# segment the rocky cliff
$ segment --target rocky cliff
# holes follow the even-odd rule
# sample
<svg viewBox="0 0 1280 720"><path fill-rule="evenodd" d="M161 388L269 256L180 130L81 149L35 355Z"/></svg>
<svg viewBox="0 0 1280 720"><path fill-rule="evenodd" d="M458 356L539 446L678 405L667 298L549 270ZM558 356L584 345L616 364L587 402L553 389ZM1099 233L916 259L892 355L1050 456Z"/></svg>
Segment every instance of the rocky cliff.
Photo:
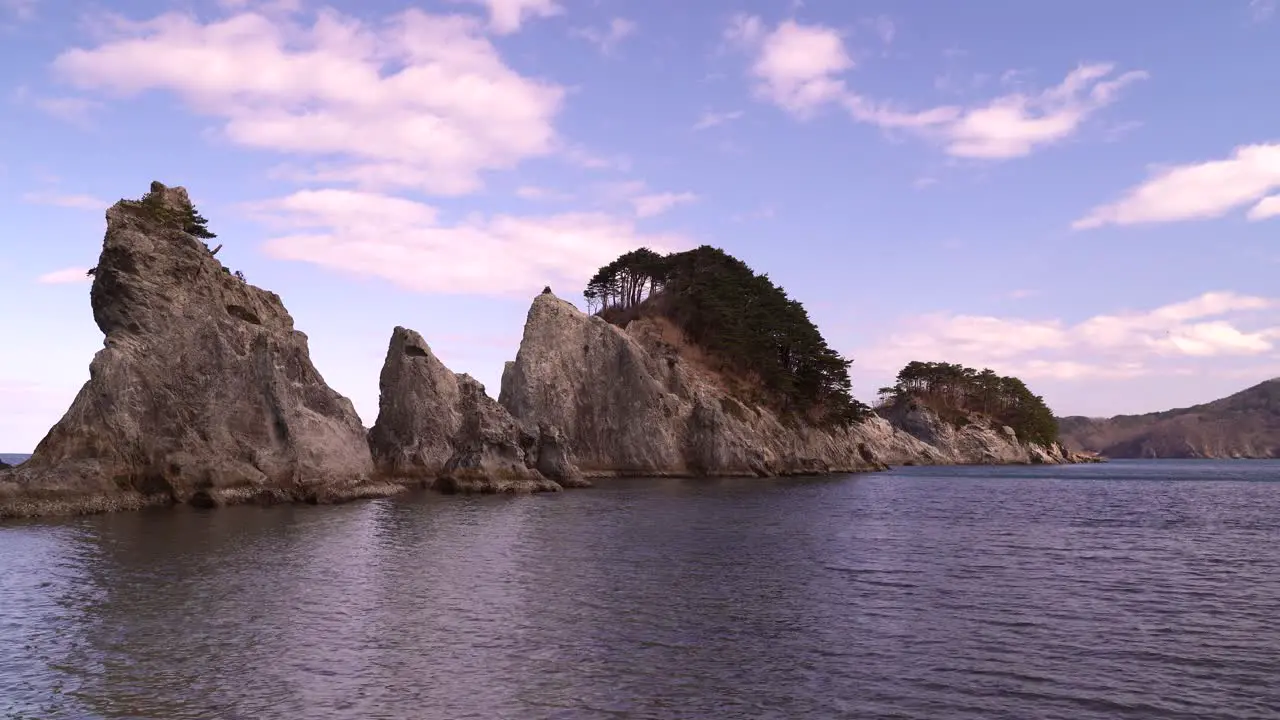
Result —
<svg viewBox="0 0 1280 720"><path fill-rule="evenodd" d="M545 292L533 300L516 360L505 367L499 401L518 420L561 428L580 467L586 475L775 475L873 470L892 464L1019 462L1064 462L1060 451L1020 445L1011 433L977 424L955 431L925 412L898 419L915 431L904 430L889 419L875 417L847 428L820 428L782 417L764 407L743 402L729 392L724 381L684 339L676 327L659 316L632 320L624 330Z"/></svg>
<svg viewBox="0 0 1280 720"><path fill-rule="evenodd" d="M1113 458L1280 458L1280 380L1270 380L1222 399L1200 405L1155 413L1104 418L1066 417L1059 420L1064 444L1073 449L1092 451Z"/></svg>
<svg viewBox="0 0 1280 720"><path fill-rule="evenodd" d="M513 492L559 490L564 485L578 486L583 484L555 429L547 426L526 428L486 394L483 386L468 375L453 373L438 360L420 334L399 326L393 332L380 378L379 417L369 433L369 442L376 465L383 475L401 482L413 482L447 492Z"/></svg>
<svg viewBox="0 0 1280 720"><path fill-rule="evenodd" d="M89 379L61 419L20 467L0 472L0 516L99 511L180 502L211 504L266 499L324 502L394 492L394 486L372 482L373 466L364 430L351 402L328 387L309 359L306 335L296 330L279 297L234 277L204 244L172 219L193 211L184 188L155 184L143 202L121 201L107 211L107 229L91 292L94 319L106 337L104 347L92 360Z"/></svg>

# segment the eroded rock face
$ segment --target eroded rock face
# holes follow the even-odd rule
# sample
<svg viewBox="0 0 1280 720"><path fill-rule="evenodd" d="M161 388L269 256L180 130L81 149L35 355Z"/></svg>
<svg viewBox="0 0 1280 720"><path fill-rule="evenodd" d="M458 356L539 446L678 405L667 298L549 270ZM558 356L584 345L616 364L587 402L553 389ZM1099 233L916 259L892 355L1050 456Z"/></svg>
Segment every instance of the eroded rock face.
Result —
<svg viewBox="0 0 1280 720"><path fill-rule="evenodd" d="M559 429L572 449L579 468L588 476L627 475L769 475L867 470L882 467L880 461L861 452L856 439L847 431L828 431L785 424L766 409L743 405L718 386L715 376L685 359L676 347L665 341L662 323L648 320L635 321L624 331L548 293L537 296L530 310L517 360L506 369L500 401L517 419Z"/></svg>
<svg viewBox="0 0 1280 720"><path fill-rule="evenodd" d="M441 473L453 454L452 441L462 423L459 408L461 393L458 377L436 358L425 341L417 332L401 327L395 327L380 376L379 416L369 434L369 443L377 469L385 475L400 478L433 479Z"/></svg>
<svg viewBox="0 0 1280 720"><path fill-rule="evenodd" d="M569 442L578 467L587 475L629 474L654 475L688 472L683 450L683 417L692 410L688 403L683 406L661 381L657 363L634 338L599 318L590 316L546 291L536 297L529 312L517 359L506 368L499 402L516 418L529 423L558 428Z"/></svg>
<svg viewBox="0 0 1280 720"><path fill-rule="evenodd" d="M90 376L69 409L22 466L0 473L0 516L103 511L175 502L211 505L259 499L323 502L386 494L396 488L371 481L373 467L363 427L350 401L328 387L309 359L306 335L296 330L279 297L234 277L201 241L143 211L138 204L121 201L107 211L107 230L91 293L94 319L107 338L90 365ZM190 205L185 189L157 187L164 206L175 211Z"/></svg>
<svg viewBox="0 0 1280 720"><path fill-rule="evenodd" d="M484 386L466 374L455 374L439 362L419 333L399 326L394 330L380 380L380 413L368 438L379 471L402 482L414 482L446 492L523 492L560 490L563 485L581 485L581 478L559 432L552 428L522 425L485 392Z"/></svg>
<svg viewBox="0 0 1280 720"><path fill-rule="evenodd" d="M1061 453L1023 446L1003 430L976 423L957 431L929 413L909 418L871 418L850 428L818 428L784 420L765 408L743 404L724 388L718 375L704 367L683 344L677 330L661 318L634 320L624 331L546 292L536 297L529 312L517 360L505 366L499 402L518 420L561 429L581 470L589 476L626 475L779 475L874 470L890 464L932 464L1062 462Z"/></svg>
<svg viewBox="0 0 1280 720"><path fill-rule="evenodd" d="M936 413L924 406L908 406L888 410L886 418L890 425L927 445L931 449L920 459L905 457L898 463L929 464L1058 464L1069 461L1056 446L1049 448L1019 442L1014 430L1006 426L992 426L981 421L973 421L959 429L941 419Z"/></svg>

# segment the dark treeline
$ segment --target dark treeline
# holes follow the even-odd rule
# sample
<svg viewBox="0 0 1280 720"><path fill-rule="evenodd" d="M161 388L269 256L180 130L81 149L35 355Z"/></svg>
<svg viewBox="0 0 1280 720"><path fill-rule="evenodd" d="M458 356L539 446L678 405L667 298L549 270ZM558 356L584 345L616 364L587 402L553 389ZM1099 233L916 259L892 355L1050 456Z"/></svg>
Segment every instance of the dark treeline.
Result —
<svg viewBox="0 0 1280 720"><path fill-rule="evenodd" d="M997 375L990 369L978 370L950 363L912 361L898 373L895 385L879 390L882 401L889 404L919 399L949 419L962 421L970 413L985 415L997 423L1011 427L1021 441L1048 445L1058 440L1057 421L1041 397L1033 394L1019 378Z"/></svg>
<svg viewBox="0 0 1280 720"><path fill-rule="evenodd" d="M851 396L848 369L852 362L830 349L803 307L767 278L754 272L744 263L716 248L703 246L690 251L661 255L646 248L631 251L598 270L583 292L591 310L618 325L649 311L671 320L692 341L736 375L749 378L762 392L758 399L783 412L827 424L848 424L863 418L870 409Z"/></svg>

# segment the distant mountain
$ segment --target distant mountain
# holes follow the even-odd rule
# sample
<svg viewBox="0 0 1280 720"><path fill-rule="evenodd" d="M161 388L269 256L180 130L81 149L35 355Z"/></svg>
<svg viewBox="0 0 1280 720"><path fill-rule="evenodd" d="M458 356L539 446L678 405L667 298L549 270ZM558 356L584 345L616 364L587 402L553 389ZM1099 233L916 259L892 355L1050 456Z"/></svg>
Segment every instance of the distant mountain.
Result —
<svg viewBox="0 0 1280 720"><path fill-rule="evenodd" d="M6 465L15 466L26 460L30 456L26 454L0 453L0 466Z"/></svg>
<svg viewBox="0 0 1280 720"><path fill-rule="evenodd" d="M1075 416L1059 418L1060 439L1069 449L1093 451L1110 458L1280 458L1280 379L1272 379L1220 400L1196 406L1141 415L1125 415L1104 419Z"/></svg>

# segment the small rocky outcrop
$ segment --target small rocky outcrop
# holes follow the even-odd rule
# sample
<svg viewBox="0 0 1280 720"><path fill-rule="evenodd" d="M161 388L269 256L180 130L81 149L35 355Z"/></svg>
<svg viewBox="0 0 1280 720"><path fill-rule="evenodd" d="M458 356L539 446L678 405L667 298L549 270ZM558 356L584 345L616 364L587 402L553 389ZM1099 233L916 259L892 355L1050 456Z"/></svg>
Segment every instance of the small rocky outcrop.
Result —
<svg viewBox="0 0 1280 720"><path fill-rule="evenodd" d="M725 386L724 379L700 360L698 351L685 343L679 330L659 316L632 320L624 330L545 292L536 297L529 312L517 359L505 366L499 402L517 419L561 429L581 470L588 476L629 475L750 475L763 476L875 470L890 464L1051 463L1067 461L1059 449L1022 445L1008 428L994 428L978 421L957 431L926 411L909 417L873 417L847 428L822 428L781 417L766 408L741 402Z"/></svg>
<svg viewBox="0 0 1280 720"><path fill-rule="evenodd" d="M278 295L252 286L230 273L205 245L171 220L192 210L185 189L154 184L145 202L121 201L107 210L107 229L91 292L93 315L106 340L90 365L90 377L66 412L22 466L0 472L0 516L90 512L181 502L209 505L256 500L324 502L387 494L398 488L372 481L373 465L362 425L350 401L329 388L310 361L306 335L296 330Z"/></svg>
<svg viewBox="0 0 1280 720"><path fill-rule="evenodd" d="M906 403L882 411L891 426L919 440L933 450L918 459L908 457L898 461L902 464L1057 464L1071 462L1057 445L1046 447L1034 444L1020 442L1014 430L1007 426L989 424L976 417L959 427L945 421L924 404Z"/></svg>
<svg viewBox="0 0 1280 720"><path fill-rule="evenodd" d="M454 374L438 360L422 337L412 330L397 326L393 333L380 378L380 404L378 420L369 433L369 442L377 467L383 474L400 482L427 485L443 492L516 492L553 491L584 484L559 430L546 426L522 425L485 392L484 386L466 374Z"/></svg>

